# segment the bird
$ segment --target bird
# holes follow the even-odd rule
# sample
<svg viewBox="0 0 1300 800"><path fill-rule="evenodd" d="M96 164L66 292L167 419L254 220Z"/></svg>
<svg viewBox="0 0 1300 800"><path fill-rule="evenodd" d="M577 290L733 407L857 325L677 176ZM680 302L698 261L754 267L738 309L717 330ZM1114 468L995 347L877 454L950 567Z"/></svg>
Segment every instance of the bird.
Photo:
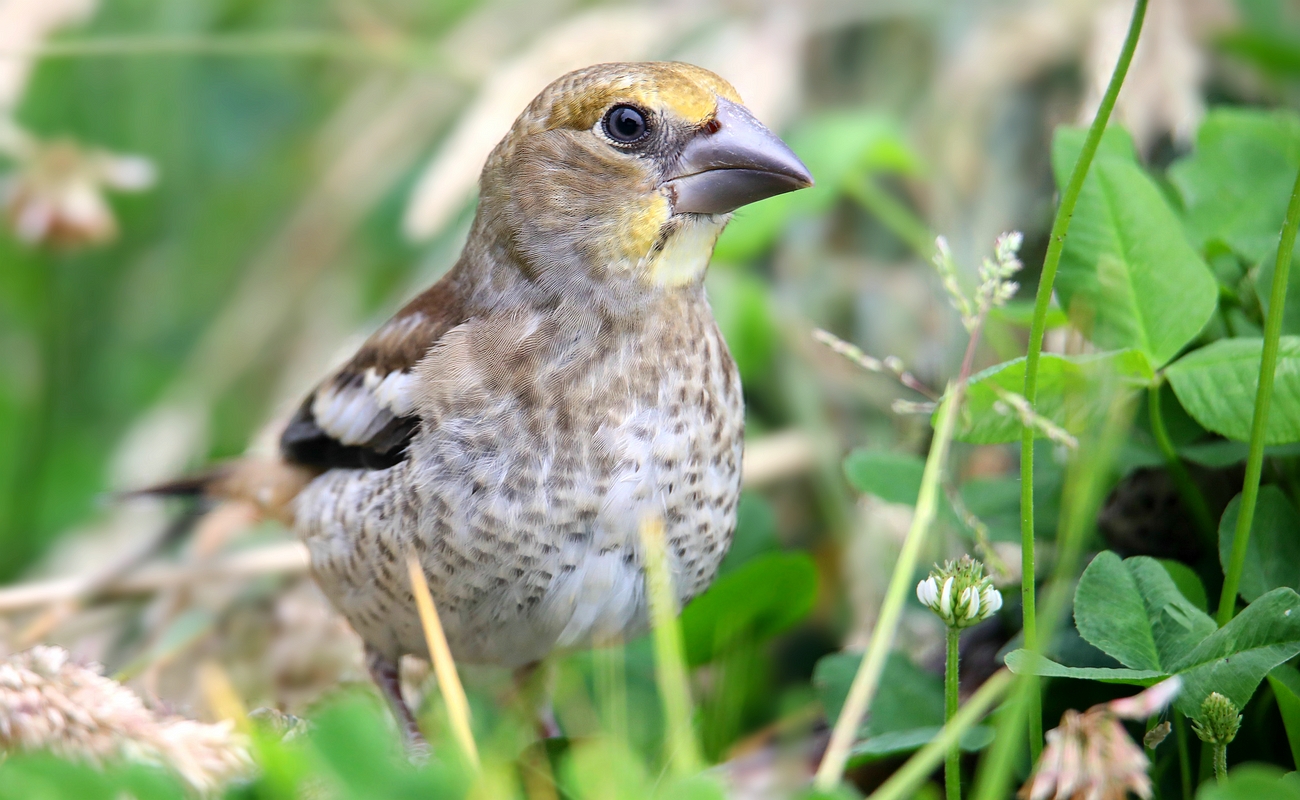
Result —
<svg viewBox="0 0 1300 800"><path fill-rule="evenodd" d="M679 62L602 63L562 75L533 99L485 161L474 220L460 257L444 277L402 308L308 394L283 430L276 462L226 470L207 487L220 496L251 499L292 527L307 546L313 579L364 641L368 669L408 735L420 736L397 675L401 655L429 656L405 563L413 554L424 574L457 663L495 665L526 675L551 655L626 640L649 627L641 525L650 516L662 522L667 562L680 607L709 587L730 544L740 495L744 409L740 376L707 302L703 280L717 239L737 207L813 185L811 173L790 148L754 117L728 82L707 69Z"/></svg>

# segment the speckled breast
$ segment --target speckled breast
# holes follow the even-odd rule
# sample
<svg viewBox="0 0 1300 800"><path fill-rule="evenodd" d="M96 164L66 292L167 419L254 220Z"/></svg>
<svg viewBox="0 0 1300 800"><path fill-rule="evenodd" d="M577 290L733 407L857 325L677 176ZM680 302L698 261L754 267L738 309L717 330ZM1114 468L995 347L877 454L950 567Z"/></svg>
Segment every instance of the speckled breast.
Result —
<svg viewBox="0 0 1300 800"><path fill-rule="evenodd" d="M460 661L518 666L539 660L550 652L632 637L646 627L646 608L639 525L652 514L663 519L679 599L684 603L710 584L731 540L740 486L744 410L738 374L700 291L684 292L627 326L611 322L580 308L522 309L487 320L472 320L444 335L419 365L421 429L410 445L406 460L387 470L333 470L317 478L298 498L297 525L311 552L313 570L326 593L368 643L390 656L426 653L404 566L405 553L414 551L423 566L455 655Z"/></svg>

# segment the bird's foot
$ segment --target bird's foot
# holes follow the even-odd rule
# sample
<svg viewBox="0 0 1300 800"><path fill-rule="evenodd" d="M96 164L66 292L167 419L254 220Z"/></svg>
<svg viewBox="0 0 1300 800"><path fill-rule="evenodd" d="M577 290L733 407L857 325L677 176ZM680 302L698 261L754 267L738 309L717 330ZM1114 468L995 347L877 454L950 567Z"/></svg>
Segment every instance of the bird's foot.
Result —
<svg viewBox="0 0 1300 800"><path fill-rule="evenodd" d="M517 668L513 674L517 701L527 715L531 717L539 739L544 740L562 738L564 735L555 715L551 697L554 679L554 672L548 662L538 661Z"/></svg>
<svg viewBox="0 0 1300 800"><path fill-rule="evenodd" d="M401 729L409 758L415 763L423 763L430 757L432 750L419 728L418 722L402 694L400 672L397 662L367 646L366 651L367 667L372 679L387 701Z"/></svg>

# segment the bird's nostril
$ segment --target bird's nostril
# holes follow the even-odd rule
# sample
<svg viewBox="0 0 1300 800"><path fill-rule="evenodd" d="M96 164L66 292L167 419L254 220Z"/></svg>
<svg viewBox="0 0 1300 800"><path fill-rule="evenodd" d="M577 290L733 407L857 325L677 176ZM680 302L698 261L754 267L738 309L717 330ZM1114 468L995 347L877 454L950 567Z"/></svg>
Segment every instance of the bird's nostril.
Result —
<svg viewBox="0 0 1300 800"><path fill-rule="evenodd" d="M716 133L722 128L722 124L715 116L703 124L702 131L706 134L711 135Z"/></svg>

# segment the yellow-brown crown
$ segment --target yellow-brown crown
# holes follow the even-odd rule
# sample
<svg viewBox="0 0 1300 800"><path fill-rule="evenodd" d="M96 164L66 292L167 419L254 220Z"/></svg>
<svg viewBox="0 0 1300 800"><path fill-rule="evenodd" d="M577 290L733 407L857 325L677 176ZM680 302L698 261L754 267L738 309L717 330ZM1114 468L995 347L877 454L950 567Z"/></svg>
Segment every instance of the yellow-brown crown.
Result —
<svg viewBox="0 0 1300 800"><path fill-rule="evenodd" d="M694 65L678 62L601 63L571 72L552 83L530 105L524 117L546 129L561 128L588 129L595 125L605 110L614 102L626 102L661 111L688 125L700 125L715 115L717 98L722 97L737 103L742 102L734 87L713 72Z"/></svg>

